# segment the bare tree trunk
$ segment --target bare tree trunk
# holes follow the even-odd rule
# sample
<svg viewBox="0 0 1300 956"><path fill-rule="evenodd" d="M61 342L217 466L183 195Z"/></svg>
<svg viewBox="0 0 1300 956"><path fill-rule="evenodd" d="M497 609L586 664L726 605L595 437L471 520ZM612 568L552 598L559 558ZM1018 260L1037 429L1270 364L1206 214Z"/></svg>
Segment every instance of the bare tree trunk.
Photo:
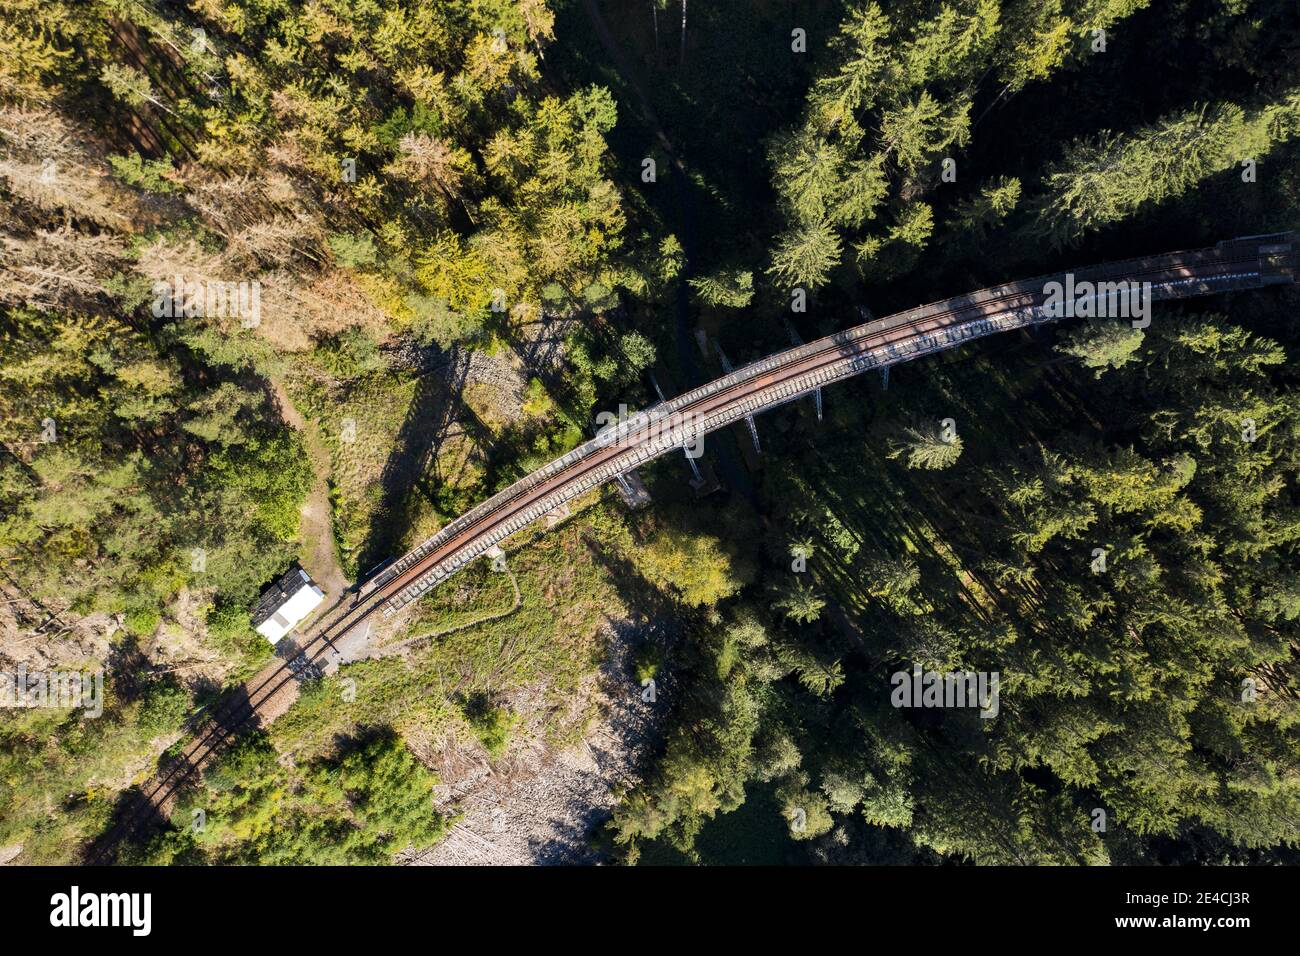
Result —
<svg viewBox="0 0 1300 956"><path fill-rule="evenodd" d="M651 0L652 16L654 32L656 63L658 62L659 56L659 35L657 17L657 9L659 0Z"/></svg>
<svg viewBox="0 0 1300 956"><path fill-rule="evenodd" d="M680 51L679 64L684 62L686 46L687 10L687 0L682 0L681 42Z"/></svg>

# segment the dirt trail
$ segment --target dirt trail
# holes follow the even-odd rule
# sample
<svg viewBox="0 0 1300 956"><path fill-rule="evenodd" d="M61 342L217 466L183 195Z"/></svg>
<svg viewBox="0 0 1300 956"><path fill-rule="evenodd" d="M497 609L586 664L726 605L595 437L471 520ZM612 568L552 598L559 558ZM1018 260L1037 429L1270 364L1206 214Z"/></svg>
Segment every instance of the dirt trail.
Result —
<svg viewBox="0 0 1300 956"><path fill-rule="evenodd" d="M328 480L332 470L331 458L316 427L305 420L288 395L281 381L272 380L272 388L283 419L301 435L311 463L313 474L313 485L302 508L299 537L304 568L325 592L328 598L335 598L351 587L338 559L335 543Z"/></svg>

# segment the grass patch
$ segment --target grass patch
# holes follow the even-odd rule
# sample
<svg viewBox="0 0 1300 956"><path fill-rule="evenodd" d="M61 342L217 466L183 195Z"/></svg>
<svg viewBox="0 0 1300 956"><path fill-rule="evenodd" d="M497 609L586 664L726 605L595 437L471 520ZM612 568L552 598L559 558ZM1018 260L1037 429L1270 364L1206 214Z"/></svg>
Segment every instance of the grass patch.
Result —
<svg viewBox="0 0 1300 956"><path fill-rule="evenodd" d="M497 704L526 689L539 695L538 705L523 716L519 731L539 734L550 742L570 738L574 722L585 722L585 715L572 713L572 704L583 682L598 670L605 649L599 629L606 616L623 614L617 583L584 541L589 534L607 540L628 534L618 507L601 502L547 533L540 527L524 531L510 545L506 559L519 584L523 604L514 614L416 646L409 659L391 658L356 663L305 689L298 703L269 729L275 747L302 760L328 753L336 736L347 736L362 726L389 725L418 746L440 744L449 734L463 741L480 737L465 714L465 702L481 695ZM507 575L491 572L484 561L445 583L413 607L407 626L394 640L445 630L509 606L513 598Z"/></svg>

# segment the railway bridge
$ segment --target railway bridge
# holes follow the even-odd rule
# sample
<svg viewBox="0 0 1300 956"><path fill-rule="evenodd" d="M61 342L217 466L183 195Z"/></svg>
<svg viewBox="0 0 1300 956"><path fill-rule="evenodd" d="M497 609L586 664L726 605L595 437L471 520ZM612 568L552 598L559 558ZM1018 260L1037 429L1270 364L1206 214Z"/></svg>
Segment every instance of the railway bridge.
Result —
<svg viewBox="0 0 1300 956"><path fill-rule="evenodd" d="M698 442L707 433L814 392L824 386L872 370L887 371L889 367L997 333L1053 322L1074 312L1057 306L1050 292L1053 282L1064 288L1090 290L1093 303L1107 297L1114 307L1116 286L1148 291L1150 301L1166 301L1294 282L1300 261L1300 244L1293 232L1227 240L1211 247L1121 261L996 286L904 311L768 356L605 428L597 435L460 516L386 568L365 587L363 604L382 603L386 616L414 600L517 531L595 487L618 479L650 460Z"/></svg>

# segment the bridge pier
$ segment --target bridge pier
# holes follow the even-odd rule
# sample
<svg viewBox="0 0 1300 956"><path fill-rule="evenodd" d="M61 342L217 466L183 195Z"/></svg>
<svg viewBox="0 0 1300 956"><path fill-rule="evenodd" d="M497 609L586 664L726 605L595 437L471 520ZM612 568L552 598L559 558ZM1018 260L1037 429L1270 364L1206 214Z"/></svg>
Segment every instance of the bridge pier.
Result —
<svg viewBox="0 0 1300 956"><path fill-rule="evenodd" d="M688 447L684 445L682 449L685 457L691 469L693 476L689 483L697 497L703 497L718 489L720 485L713 473L706 463L707 475L703 473L695 458L690 453ZM653 371L648 373L653 387L661 403L667 403L666 397Z"/></svg>
<svg viewBox="0 0 1300 956"><path fill-rule="evenodd" d="M819 423L823 421L823 407L822 390L819 385L814 391L814 401L816 413L816 418ZM793 346L797 347L805 344L794 327L788 320L783 320L785 326Z"/></svg>
<svg viewBox="0 0 1300 956"><path fill-rule="evenodd" d="M661 388L653 371L649 371L649 375L653 388L661 403L666 403L667 400Z"/></svg>
<svg viewBox="0 0 1300 956"><path fill-rule="evenodd" d="M683 448L685 457L693 473L694 477L692 484L703 483L703 478L694 458L691 457L684 445Z"/></svg>
<svg viewBox="0 0 1300 956"><path fill-rule="evenodd" d="M755 449L756 453L761 455L762 451L754 419L752 415L746 415L745 420L748 426ZM731 363L723 351L719 343L715 341L714 346L723 368L725 374L731 374L733 370Z"/></svg>
<svg viewBox="0 0 1300 956"><path fill-rule="evenodd" d="M697 328L695 331L696 340L703 357L707 358L708 354L708 336L706 331L702 328Z"/></svg>
<svg viewBox="0 0 1300 956"><path fill-rule="evenodd" d="M703 498L720 489L721 485L712 468L707 461L703 463L703 468L687 455L687 461L691 466L694 477L689 482L696 498Z"/></svg>
<svg viewBox="0 0 1300 956"><path fill-rule="evenodd" d="M652 499L638 472L634 469L626 473L616 476L616 486L625 505L632 510L638 510L650 504Z"/></svg>

